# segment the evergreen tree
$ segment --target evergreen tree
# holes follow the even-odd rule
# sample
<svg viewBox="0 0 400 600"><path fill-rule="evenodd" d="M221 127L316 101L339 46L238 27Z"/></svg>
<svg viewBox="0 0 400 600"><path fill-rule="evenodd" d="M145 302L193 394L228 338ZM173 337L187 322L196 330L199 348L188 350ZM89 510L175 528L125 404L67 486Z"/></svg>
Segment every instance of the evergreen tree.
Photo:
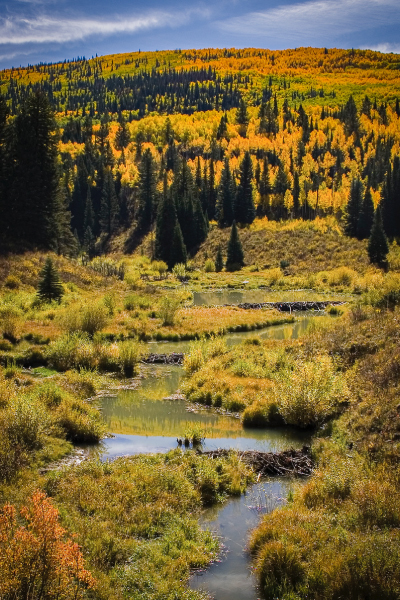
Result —
<svg viewBox="0 0 400 600"><path fill-rule="evenodd" d="M7 198L7 179L8 171L7 167L9 151L7 140L8 127L7 125L8 109L6 101L1 95L0 97L0 237L4 239L3 237L6 233L9 224L8 221Z"/></svg>
<svg viewBox="0 0 400 600"><path fill-rule="evenodd" d="M100 218L101 230L108 235L110 235L114 232L117 222L117 216L119 210L112 172L109 168L106 168L104 175L104 185L102 193Z"/></svg>
<svg viewBox="0 0 400 600"><path fill-rule="evenodd" d="M121 116L119 124L117 131L115 135L115 146L117 150L123 151L129 144L131 140L130 131L129 133L129 128L123 116Z"/></svg>
<svg viewBox="0 0 400 600"><path fill-rule="evenodd" d="M241 99L236 114L236 120L239 125L242 125L247 126L249 122L249 116L246 102L242 97Z"/></svg>
<svg viewBox="0 0 400 600"><path fill-rule="evenodd" d="M229 160L230 159L226 158L224 164L221 174L220 184L219 184L217 201L216 212L216 217L219 227L224 227L231 226L233 221L234 200L235 200L232 176L230 169Z"/></svg>
<svg viewBox="0 0 400 600"><path fill-rule="evenodd" d="M171 245L177 220L176 209L174 200L170 190L166 190L166 186L164 183L164 192L163 196L160 200L157 213L156 228L155 251L155 256L157 260L161 260L169 265L170 261Z"/></svg>
<svg viewBox="0 0 400 600"><path fill-rule="evenodd" d="M344 108L343 113L343 117L345 132L347 136L355 134L357 139L359 136L359 129L360 125L359 120L357 109L353 96L351 95L348 100Z"/></svg>
<svg viewBox="0 0 400 600"><path fill-rule="evenodd" d="M95 243L95 239L92 233L91 227L89 226L88 226L85 232L84 237L84 247L90 259L94 256Z"/></svg>
<svg viewBox="0 0 400 600"><path fill-rule="evenodd" d="M230 237L227 248L227 254L226 267L227 271L233 271L240 270L243 265L244 267L244 255L242 245L239 236L237 227L235 221L234 221L232 225Z"/></svg>
<svg viewBox="0 0 400 600"><path fill-rule="evenodd" d="M224 266L223 258L221 248L219 245L218 248L215 262L215 266L216 272L221 272Z"/></svg>
<svg viewBox="0 0 400 600"><path fill-rule="evenodd" d="M60 301L64 293L63 287L60 280L58 273L51 258L47 257L43 268L40 275L40 280L38 286L38 295L41 300L46 301L50 301L55 300Z"/></svg>
<svg viewBox="0 0 400 600"><path fill-rule="evenodd" d="M57 166L57 150L56 125L53 113L46 95L40 93L36 93L27 97L13 124L13 143L10 152L13 166L11 174L12 182L10 192L11 203L9 207L10 227L14 237L37 246L48 248L54 247L56 243L57 232L56 223L64 206L59 201L59 174Z"/></svg>
<svg viewBox="0 0 400 600"><path fill-rule="evenodd" d="M284 205L284 199L286 191L289 189L289 184L287 175L284 166L283 162L280 162L275 180L274 187L274 192L276 196L276 204L275 209L276 213L275 218L280 219L286 216L286 209Z"/></svg>
<svg viewBox="0 0 400 600"><path fill-rule="evenodd" d="M208 232L208 224L204 215L200 201L198 197L193 198L193 235L192 239L187 248L195 248L197 247L206 240Z"/></svg>
<svg viewBox="0 0 400 600"><path fill-rule="evenodd" d="M359 178L355 178L352 180L349 200L346 208L345 223L345 234L351 237L358 237L358 226L362 204L362 184Z"/></svg>
<svg viewBox="0 0 400 600"><path fill-rule="evenodd" d="M263 170L261 175L259 189L260 197L260 201L257 208L257 213L260 217L264 216L268 216L270 211L270 198L271 188L269 174L269 167L267 158L264 158L263 166Z"/></svg>
<svg viewBox="0 0 400 600"><path fill-rule="evenodd" d="M371 230L374 218L374 205L369 185L365 192L359 216L357 231L357 235L359 239L366 239L370 238Z"/></svg>
<svg viewBox="0 0 400 600"><path fill-rule="evenodd" d="M293 198L293 214L294 218L298 218L300 214L300 188L299 175L297 169L294 173L293 182L293 188L292 192Z"/></svg>
<svg viewBox="0 0 400 600"><path fill-rule="evenodd" d="M253 198L253 188L252 184L253 174L253 169L250 154L247 150L239 168L239 184L237 188L234 209L234 216L236 221L243 224L250 224L254 221L256 214Z"/></svg>
<svg viewBox="0 0 400 600"><path fill-rule="evenodd" d="M180 263L186 264L187 260L187 252L182 233L178 220L176 222L173 233L172 242L170 248L169 260L167 263L170 270L177 264Z"/></svg>
<svg viewBox="0 0 400 600"><path fill-rule="evenodd" d="M156 177L154 161L150 150L148 147L143 154L139 169L139 195L138 218L138 229L141 231L148 231L151 227L156 199Z"/></svg>
<svg viewBox="0 0 400 600"><path fill-rule="evenodd" d="M84 222L84 229L86 233L86 231L88 227L93 231L95 222L94 214L91 196L91 187L89 184L87 187L87 193L85 209Z"/></svg>
<svg viewBox="0 0 400 600"><path fill-rule="evenodd" d="M368 243L368 254L371 263L383 266L385 263L389 248L387 239L384 231L380 206L376 209L370 237Z"/></svg>
<svg viewBox="0 0 400 600"><path fill-rule="evenodd" d="M217 195L215 184L215 175L214 162L212 158L210 161L209 170L208 187L207 185L208 194L207 211L209 220L214 220L215 218Z"/></svg>
<svg viewBox="0 0 400 600"><path fill-rule="evenodd" d="M222 115L217 131L217 140L220 140L226 136L227 130L227 126L228 120L226 112Z"/></svg>
<svg viewBox="0 0 400 600"><path fill-rule="evenodd" d="M391 164L389 163L386 175L382 185L381 196L381 214L385 233L389 237L394 237L397 229L396 224L396 203L394 198L392 185L393 181Z"/></svg>

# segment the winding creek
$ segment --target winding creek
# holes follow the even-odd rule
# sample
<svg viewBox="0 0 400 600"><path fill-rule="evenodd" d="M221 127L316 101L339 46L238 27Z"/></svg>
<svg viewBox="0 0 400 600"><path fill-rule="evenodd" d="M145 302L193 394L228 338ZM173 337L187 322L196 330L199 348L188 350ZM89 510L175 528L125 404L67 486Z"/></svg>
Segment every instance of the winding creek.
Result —
<svg viewBox="0 0 400 600"><path fill-rule="evenodd" d="M180 366L143 365L141 373L142 378L136 389L122 390L116 395L105 396L102 400L102 413L112 437L104 440L96 447L87 448L86 452L96 455L102 460L138 453L164 452L177 447L177 438L196 427L205 431L204 450L219 448L254 449L267 452L284 450L293 447L298 448L311 441L309 433L290 428L244 429L238 417L221 414L206 408L193 411L183 399L167 399L178 391L184 372ZM205 510L201 519L202 526L209 528L220 537L224 550L219 560L208 569L191 577L190 584L192 588L204 590L217 600L254 600L258 598L255 578L251 571L246 548L249 532L256 526L261 514L284 502L291 484L281 477L251 485L246 495L231 498L224 504ZM227 334L226 339L228 347L235 345L247 338L256 336L262 339L296 339L304 333L312 319L319 318L314 314L297 316L295 323L270 327L264 330ZM258 290L246 292L225 292L194 294L194 304L218 304L263 301L267 294ZM149 352L159 353L186 352L191 342L175 342L148 342ZM294 292L286 293L286 300L292 299Z"/></svg>

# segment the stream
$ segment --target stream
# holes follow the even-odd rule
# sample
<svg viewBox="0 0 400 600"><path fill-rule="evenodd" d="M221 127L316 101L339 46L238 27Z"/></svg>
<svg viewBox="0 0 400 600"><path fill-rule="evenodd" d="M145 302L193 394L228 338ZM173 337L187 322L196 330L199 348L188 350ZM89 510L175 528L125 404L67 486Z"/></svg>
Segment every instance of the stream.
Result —
<svg viewBox="0 0 400 600"><path fill-rule="evenodd" d="M280 451L293 447L298 448L310 442L310 433L288 427L265 429L244 429L239 418L205 408L193 409L182 399L169 399L179 388L184 372L182 367L161 365L143 365L141 369L141 379L136 389L122 390L114 395L105 396L101 402L102 413L108 429L114 435L95 446L87 447L86 452L103 460L139 453L165 452L177 447L177 438L194 428L201 428L205 434L204 450L220 448L251 449L263 451ZM251 485L245 495L228 499L226 503L212 507L204 511L201 518L201 526L207 527L220 537L223 545L223 551L220 558L206 570L192 575L190 582L191 588L205 591L217 600L256 600L258 596L255 577L250 569L246 546L250 532L257 524L261 514L272 511L275 507L285 502L291 483L283 478L276 478ZM276 326L257 331L232 333L225 336L228 346L233 346L250 337L264 339L296 339L304 333L312 319L319 318L315 313L303 314L294 323ZM194 305L263 301L271 295L258 290L246 292L230 291L194 294ZM149 353L187 352L191 342L148 342ZM292 299L294 292L283 294L287 300ZM303 292L300 299L310 299ZM315 293L311 299L316 300Z"/></svg>

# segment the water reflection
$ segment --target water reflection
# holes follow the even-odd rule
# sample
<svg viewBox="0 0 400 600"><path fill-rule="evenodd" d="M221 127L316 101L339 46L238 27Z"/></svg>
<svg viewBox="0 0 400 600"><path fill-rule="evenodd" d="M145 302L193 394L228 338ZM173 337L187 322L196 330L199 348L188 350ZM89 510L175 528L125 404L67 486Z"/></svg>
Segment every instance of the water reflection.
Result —
<svg viewBox="0 0 400 600"><path fill-rule="evenodd" d="M206 305L238 304L246 302L252 303L273 302L310 301L342 300L348 297L342 294L334 292L325 293L317 293L311 290L270 291L257 289L255 290L224 290L208 292L193 292L193 304L197 306Z"/></svg>

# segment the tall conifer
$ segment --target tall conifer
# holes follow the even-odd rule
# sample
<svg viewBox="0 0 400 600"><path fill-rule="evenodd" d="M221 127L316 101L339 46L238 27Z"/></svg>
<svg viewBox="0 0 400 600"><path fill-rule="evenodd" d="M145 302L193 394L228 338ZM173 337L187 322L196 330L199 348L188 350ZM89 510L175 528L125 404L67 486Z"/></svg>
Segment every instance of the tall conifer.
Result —
<svg viewBox="0 0 400 600"><path fill-rule="evenodd" d="M244 255L242 245L239 236L237 227L235 221L234 221L232 225L230 237L227 248L226 270L233 271L240 270L244 263Z"/></svg>
<svg viewBox="0 0 400 600"><path fill-rule="evenodd" d="M365 192L359 216L357 231L357 237L360 239L368 239L370 236L372 226L374 218L374 205L369 185Z"/></svg>
<svg viewBox="0 0 400 600"><path fill-rule="evenodd" d="M368 243L368 253L371 263L383 266L385 263L389 248L387 239L384 231L380 206L376 209L370 237Z"/></svg>
<svg viewBox="0 0 400 600"><path fill-rule="evenodd" d="M138 229L143 232L148 231L151 227L156 199L156 175L154 161L150 150L148 147L143 154L142 157L139 169L139 195L138 218Z"/></svg>
<svg viewBox="0 0 400 600"><path fill-rule="evenodd" d="M349 199L346 209L345 222L345 234L351 237L358 237L358 226L362 204L362 185L359 178L354 178L351 183Z"/></svg>
<svg viewBox="0 0 400 600"><path fill-rule="evenodd" d="M231 171L230 170L229 159L226 158L222 169L220 182L218 190L218 195L216 211L216 218L220 227L224 227L231 226L233 221L233 214L235 198Z"/></svg>
<svg viewBox="0 0 400 600"><path fill-rule="evenodd" d="M252 183L253 175L253 169L250 154L247 150L246 152L240 166L239 175L239 184L237 188L234 209L234 216L236 221L243 224L250 224L254 221L256 214L253 197L253 187Z"/></svg>

